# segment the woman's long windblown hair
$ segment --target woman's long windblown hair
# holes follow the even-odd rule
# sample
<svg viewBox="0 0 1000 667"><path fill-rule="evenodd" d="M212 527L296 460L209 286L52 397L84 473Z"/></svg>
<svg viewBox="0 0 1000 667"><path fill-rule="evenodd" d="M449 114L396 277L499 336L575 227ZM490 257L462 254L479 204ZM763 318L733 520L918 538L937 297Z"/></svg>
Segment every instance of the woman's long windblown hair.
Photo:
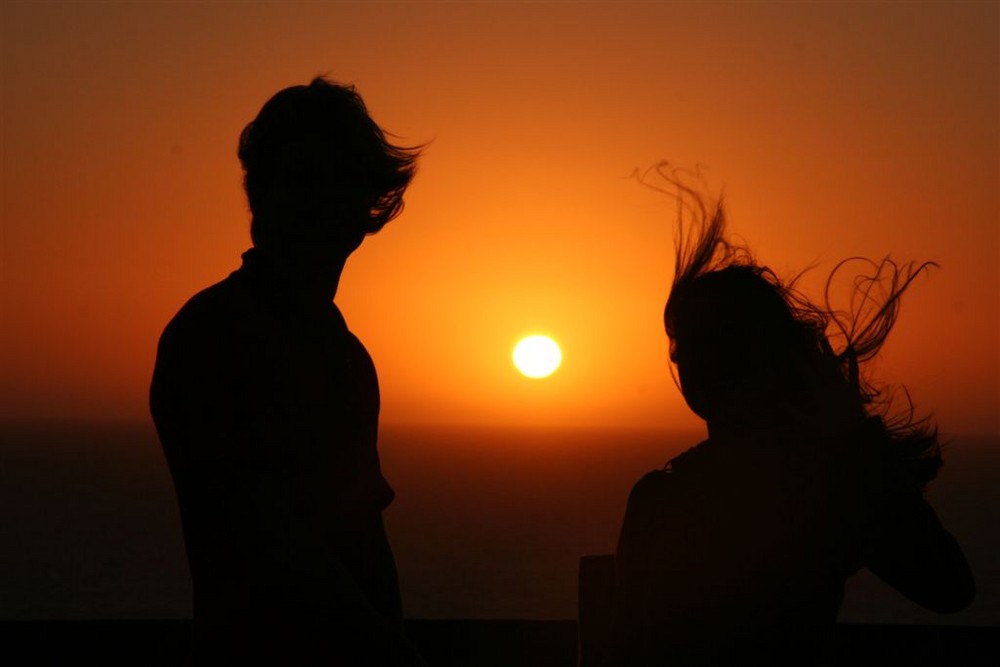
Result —
<svg viewBox="0 0 1000 667"><path fill-rule="evenodd" d="M728 269L750 273L760 279L783 301L801 337L808 340L817 366L836 368L835 380L865 415L881 417L881 428L915 481L922 487L934 478L943 461L936 427L930 417L916 418L913 404L906 389L874 384L865 372L867 363L877 356L899 316L902 295L919 275L937 265L932 262L897 263L889 257L876 261L856 256L837 263L827 279L822 305L813 302L795 288L801 273L784 282L770 269L757 263L747 246L728 240L723 196L706 197L708 190L700 169L686 170L662 162L643 173L635 173L638 181L673 198L676 204L674 277L663 317L673 351L677 315L675 305L701 277ZM837 309L832 306L834 286L846 275L852 275L847 308ZM816 368L817 375L823 375L823 368Z"/></svg>

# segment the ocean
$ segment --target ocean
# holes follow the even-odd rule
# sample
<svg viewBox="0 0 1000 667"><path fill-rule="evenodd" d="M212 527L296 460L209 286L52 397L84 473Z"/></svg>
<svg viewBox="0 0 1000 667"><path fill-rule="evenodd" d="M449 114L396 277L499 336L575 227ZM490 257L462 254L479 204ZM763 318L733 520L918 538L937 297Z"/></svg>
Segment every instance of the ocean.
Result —
<svg viewBox="0 0 1000 667"><path fill-rule="evenodd" d="M387 426L379 437L383 469L398 494L385 519L397 561L406 614L409 618L522 619L568 619L576 617L577 564L582 555L613 553L628 491L641 475L699 441L699 434L650 431ZM0 423L0 620L185 618L190 615L190 585L175 499L167 468L151 423ZM946 464L928 496L945 525L962 545L977 577L978 597L969 609L946 617L922 610L864 571L850 581L840 620L853 623L1000 625L1000 437L952 437L945 453Z"/></svg>

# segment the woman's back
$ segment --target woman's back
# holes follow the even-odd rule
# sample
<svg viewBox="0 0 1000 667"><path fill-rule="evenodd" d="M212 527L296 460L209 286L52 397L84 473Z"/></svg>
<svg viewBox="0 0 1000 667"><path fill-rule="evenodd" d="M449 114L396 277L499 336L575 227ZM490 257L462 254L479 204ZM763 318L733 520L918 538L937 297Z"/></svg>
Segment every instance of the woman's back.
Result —
<svg viewBox="0 0 1000 667"><path fill-rule="evenodd" d="M620 643L626 664L762 664L791 661L797 664L823 664L848 576L869 565L890 584L903 584L902 592L921 604L944 611L965 606L972 596L972 577L955 541L941 526L916 486L888 475L869 475L884 441L877 417L855 430L843 447L871 453L847 467L836 446L793 431L773 432L747 440L711 439L672 460L666 469L650 472L632 489L617 552ZM906 543L906 554L896 547Z"/></svg>
<svg viewBox="0 0 1000 667"><path fill-rule="evenodd" d="M893 412L886 392L865 378L863 364L877 355L897 318L901 294L928 265L896 264L888 259L864 264L872 273L853 276L847 312L830 307L830 284L846 263L840 263L828 279L826 305L818 306L756 261L746 248L727 241L722 201L705 201L678 171L659 171L678 200L675 275L663 318L683 399L706 423L710 439L643 478L631 492L617 552L620 651L627 664L752 664L821 662L840 607L846 578L865 565L912 600L935 611L955 611L972 602L973 580L960 549L923 498L923 491L942 463L936 428L906 412Z"/></svg>
<svg viewBox="0 0 1000 667"><path fill-rule="evenodd" d="M838 540L829 533L829 509L821 491L828 484L821 469L789 455L795 452L780 442L771 443L766 456L746 457L744 443L709 440L673 460L667 468L649 473L632 489L618 547L617 556L621 642L633 664L659 664L669 659L680 664L719 664L740 657L748 663L769 662L776 652L791 649L791 639L816 651L836 617L850 560L848 547L827 548Z"/></svg>

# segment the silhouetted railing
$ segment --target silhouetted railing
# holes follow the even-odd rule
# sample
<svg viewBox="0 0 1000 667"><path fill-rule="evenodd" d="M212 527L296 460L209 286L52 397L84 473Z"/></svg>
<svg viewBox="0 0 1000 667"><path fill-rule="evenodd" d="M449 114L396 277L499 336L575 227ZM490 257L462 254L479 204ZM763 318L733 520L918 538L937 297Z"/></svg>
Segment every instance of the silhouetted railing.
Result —
<svg viewBox="0 0 1000 667"><path fill-rule="evenodd" d="M184 662L191 622L185 619L159 620L18 621L0 621L0 641L4 647L4 664L22 665L97 664L106 667L122 666L179 667ZM577 663L577 622L570 620L539 621L525 620L410 620L407 624L409 634L431 667L574 667ZM1000 665L1000 627L863 625L843 624L838 626L837 666L887 665L960 667Z"/></svg>

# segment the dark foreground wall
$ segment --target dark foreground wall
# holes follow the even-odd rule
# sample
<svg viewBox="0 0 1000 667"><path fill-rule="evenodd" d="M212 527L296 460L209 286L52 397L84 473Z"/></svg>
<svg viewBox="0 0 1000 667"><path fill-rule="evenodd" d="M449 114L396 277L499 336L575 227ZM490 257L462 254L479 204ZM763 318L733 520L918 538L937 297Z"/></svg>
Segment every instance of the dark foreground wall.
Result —
<svg viewBox="0 0 1000 667"><path fill-rule="evenodd" d="M0 621L0 643L4 648L4 665L96 664L104 666L125 666L172 667L182 664L190 625L187 620L109 620L101 621ZM575 621L463 620L410 620L407 630L432 667L576 667L577 633ZM840 624L838 665L888 665L960 667L1000 665L1000 627L858 625Z"/></svg>

